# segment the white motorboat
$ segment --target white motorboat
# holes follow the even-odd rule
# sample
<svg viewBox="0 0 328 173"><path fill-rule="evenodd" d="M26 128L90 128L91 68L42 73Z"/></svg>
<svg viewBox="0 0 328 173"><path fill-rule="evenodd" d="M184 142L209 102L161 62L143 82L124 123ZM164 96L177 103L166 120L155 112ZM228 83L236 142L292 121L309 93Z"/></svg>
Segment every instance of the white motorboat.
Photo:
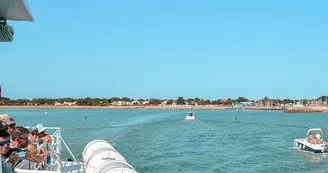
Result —
<svg viewBox="0 0 328 173"><path fill-rule="evenodd" d="M299 138L294 140L294 146L302 150L304 150L316 153L324 153L328 152L327 143L326 144L323 140L323 130L320 128L312 128L307 131L306 136L305 138Z"/></svg>
<svg viewBox="0 0 328 173"><path fill-rule="evenodd" d="M189 111L191 112L188 112L185 118L187 120L195 120L195 115L193 111Z"/></svg>

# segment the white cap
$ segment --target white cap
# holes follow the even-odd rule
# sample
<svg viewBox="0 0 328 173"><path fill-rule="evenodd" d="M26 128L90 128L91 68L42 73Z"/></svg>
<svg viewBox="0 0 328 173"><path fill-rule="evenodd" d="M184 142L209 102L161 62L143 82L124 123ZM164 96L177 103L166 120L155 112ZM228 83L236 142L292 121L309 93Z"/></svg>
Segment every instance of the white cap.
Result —
<svg viewBox="0 0 328 173"><path fill-rule="evenodd" d="M315 135L316 138L321 139L321 135L319 133Z"/></svg>

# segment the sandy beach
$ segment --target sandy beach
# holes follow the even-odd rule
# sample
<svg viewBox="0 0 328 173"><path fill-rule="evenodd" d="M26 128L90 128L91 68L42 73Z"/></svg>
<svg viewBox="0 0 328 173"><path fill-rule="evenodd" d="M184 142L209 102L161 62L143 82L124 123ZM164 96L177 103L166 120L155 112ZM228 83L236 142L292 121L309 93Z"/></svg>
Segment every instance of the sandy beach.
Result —
<svg viewBox="0 0 328 173"><path fill-rule="evenodd" d="M324 112L328 112L328 106L310 106L310 108L317 110L323 111Z"/></svg>
<svg viewBox="0 0 328 173"><path fill-rule="evenodd" d="M248 110L282 110L282 108L276 107L248 107L244 109Z"/></svg>

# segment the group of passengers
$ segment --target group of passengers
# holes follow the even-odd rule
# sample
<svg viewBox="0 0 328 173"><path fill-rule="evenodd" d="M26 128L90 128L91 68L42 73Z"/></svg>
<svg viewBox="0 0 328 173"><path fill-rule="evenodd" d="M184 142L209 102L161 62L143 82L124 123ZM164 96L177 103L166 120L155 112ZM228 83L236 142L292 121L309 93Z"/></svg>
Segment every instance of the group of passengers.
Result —
<svg viewBox="0 0 328 173"><path fill-rule="evenodd" d="M46 129L42 124L39 124L34 127L28 128L30 129L20 126L16 127L16 123L14 119L7 114L2 114L0 117L0 146L2 169L2 173L10 173L14 172L15 167L23 161L26 160L30 163L27 169L42 169L44 165L46 158L49 158L49 153L50 145L52 141L51 137L45 133Z"/></svg>
<svg viewBox="0 0 328 173"><path fill-rule="evenodd" d="M312 133L310 133L307 135L307 139L310 144L328 144L324 142L323 141L321 135L318 133L314 136Z"/></svg>

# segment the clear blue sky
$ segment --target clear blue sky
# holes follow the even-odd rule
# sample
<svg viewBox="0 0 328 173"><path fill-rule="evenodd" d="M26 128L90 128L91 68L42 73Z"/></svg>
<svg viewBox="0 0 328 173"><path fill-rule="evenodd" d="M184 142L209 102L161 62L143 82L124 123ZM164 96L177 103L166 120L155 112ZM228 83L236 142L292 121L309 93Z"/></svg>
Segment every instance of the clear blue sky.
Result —
<svg viewBox="0 0 328 173"><path fill-rule="evenodd" d="M16 98L28 98L45 97L49 98L70 97L109 97L113 96L139 98L159 98L196 97L212 99L244 96L250 99L259 99L267 96L271 98L314 98L328 94L328 9L328 1L290 0L247 0L207 0L201 1L197 0L98 0L94 2L89 0L51 0L45 1L29 0L29 5L35 19L35 23L23 22L8 22L16 29L15 42L8 44L0 44L0 62L1 66L0 83L5 97Z"/></svg>

